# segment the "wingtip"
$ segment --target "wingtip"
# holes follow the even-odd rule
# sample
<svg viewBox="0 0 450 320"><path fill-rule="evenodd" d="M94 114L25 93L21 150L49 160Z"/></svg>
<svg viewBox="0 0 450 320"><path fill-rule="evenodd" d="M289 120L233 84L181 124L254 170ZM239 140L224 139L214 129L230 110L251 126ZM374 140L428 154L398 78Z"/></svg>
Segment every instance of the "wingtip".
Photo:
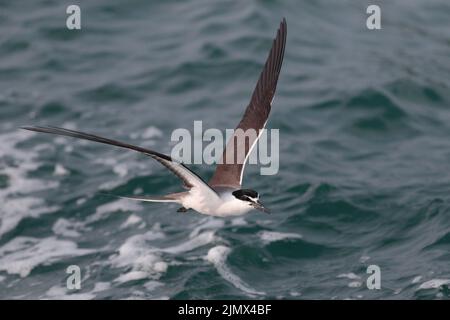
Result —
<svg viewBox="0 0 450 320"><path fill-rule="evenodd" d="M34 126L21 126L20 129L31 131L34 131Z"/></svg>
<svg viewBox="0 0 450 320"><path fill-rule="evenodd" d="M51 130L58 129L60 129L60 128L52 126L41 126L27 125L25 126L21 126L20 129L36 132L53 133L49 131Z"/></svg>
<svg viewBox="0 0 450 320"><path fill-rule="evenodd" d="M280 23L279 29L278 32L284 35L285 38L287 31L287 22L285 17L283 17Z"/></svg>
<svg viewBox="0 0 450 320"><path fill-rule="evenodd" d="M47 129L48 129L48 128L40 126L33 126L28 125L24 126L21 126L20 129L27 130L27 131L40 132L47 132L43 130Z"/></svg>

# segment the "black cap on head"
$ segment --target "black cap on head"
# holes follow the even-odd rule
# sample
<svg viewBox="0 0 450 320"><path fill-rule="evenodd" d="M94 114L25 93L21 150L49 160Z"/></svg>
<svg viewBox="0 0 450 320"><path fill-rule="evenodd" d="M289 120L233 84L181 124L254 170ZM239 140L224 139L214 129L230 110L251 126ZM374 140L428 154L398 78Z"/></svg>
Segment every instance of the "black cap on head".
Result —
<svg viewBox="0 0 450 320"><path fill-rule="evenodd" d="M248 198L252 198L254 199L258 198L258 194L256 191L249 189L242 189L232 192L232 193L235 197L241 200L248 200Z"/></svg>

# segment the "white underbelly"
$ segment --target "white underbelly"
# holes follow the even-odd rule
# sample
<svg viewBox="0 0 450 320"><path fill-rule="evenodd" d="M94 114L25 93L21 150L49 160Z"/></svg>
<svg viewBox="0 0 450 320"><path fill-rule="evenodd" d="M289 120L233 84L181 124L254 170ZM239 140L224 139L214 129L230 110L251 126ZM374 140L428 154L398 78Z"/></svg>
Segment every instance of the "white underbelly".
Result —
<svg viewBox="0 0 450 320"><path fill-rule="evenodd" d="M235 216L244 214L250 211L253 208L247 203L237 199L232 196L223 198L211 199L207 197L200 193L198 193L191 189L191 190L195 192L190 192L183 198L181 202L183 206L187 209L192 209L202 214L214 216L218 216L222 217L229 216Z"/></svg>
<svg viewBox="0 0 450 320"><path fill-rule="evenodd" d="M242 201L236 200L236 202L232 201L233 202L225 202L217 208L216 213L217 216L236 216L245 214L251 210L252 210L252 207L248 204Z"/></svg>

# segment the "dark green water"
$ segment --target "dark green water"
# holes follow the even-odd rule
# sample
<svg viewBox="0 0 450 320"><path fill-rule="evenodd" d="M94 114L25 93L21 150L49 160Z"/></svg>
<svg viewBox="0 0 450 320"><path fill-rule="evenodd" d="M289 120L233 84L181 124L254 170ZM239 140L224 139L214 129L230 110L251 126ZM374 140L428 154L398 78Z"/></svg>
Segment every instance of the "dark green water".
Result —
<svg viewBox="0 0 450 320"><path fill-rule="evenodd" d="M448 1L201 1L77 1L82 11L82 31L68 31L65 26L67 1L0 1L0 298L83 298L110 299L135 298L208 299L212 298L363 299L433 299L450 297L450 6ZM280 172L274 176L260 176L258 166L248 166L243 184L259 191L273 215L252 212L238 219L209 218L195 213L179 214L173 205L138 203L105 196L100 192L162 194L178 190L178 181L148 157L100 145L22 131L17 128L29 124L52 124L97 133L171 153L170 132L181 127L192 130L194 120L203 120L205 128L234 128L247 103L282 16L288 19L288 36L286 54L268 128L280 128ZM378 3L382 9L382 30L370 31L366 28L366 6ZM82 276L81 290L66 290L67 266L79 265ZM369 290L366 285L368 265L378 265L381 270L381 290ZM206 179L214 171L209 166L193 166Z"/></svg>

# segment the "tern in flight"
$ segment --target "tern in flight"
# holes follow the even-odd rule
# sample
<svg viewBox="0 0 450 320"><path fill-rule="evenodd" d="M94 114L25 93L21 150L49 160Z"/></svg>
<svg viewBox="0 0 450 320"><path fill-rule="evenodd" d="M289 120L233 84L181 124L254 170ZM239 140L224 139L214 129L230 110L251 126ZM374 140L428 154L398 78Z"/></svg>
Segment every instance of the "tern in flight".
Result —
<svg viewBox="0 0 450 320"><path fill-rule="evenodd" d="M67 129L50 126L27 126L22 129L78 138L116 146L140 152L151 157L160 163L182 180L186 191L160 196L149 196L123 197L129 199L153 202L168 202L177 203L183 206L177 211L182 212L193 209L202 214L223 217L244 214L254 209L269 213L259 200L259 194L254 190L242 188L242 179L245 163L266 124L271 108L271 104L275 93L284 55L287 31L286 19L282 19L271 49L246 110L233 135L226 146L222 155L222 160L217 166L215 173L208 183L183 164L174 160L168 156L152 150L95 135ZM254 130L259 134L252 137L242 144L230 143L236 136L237 129L248 130ZM237 154L240 147L245 161L236 161L232 164L225 161L227 153Z"/></svg>

